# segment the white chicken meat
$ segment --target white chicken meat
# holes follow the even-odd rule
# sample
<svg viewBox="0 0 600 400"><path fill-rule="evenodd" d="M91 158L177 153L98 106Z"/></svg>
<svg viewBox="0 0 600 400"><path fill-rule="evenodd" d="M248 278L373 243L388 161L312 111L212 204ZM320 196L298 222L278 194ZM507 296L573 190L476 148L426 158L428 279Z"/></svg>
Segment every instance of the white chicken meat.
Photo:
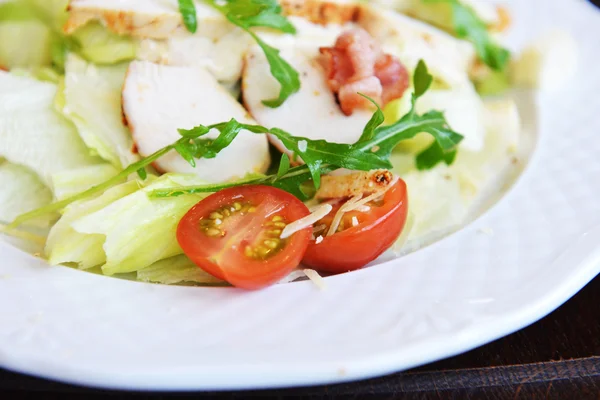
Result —
<svg viewBox="0 0 600 400"><path fill-rule="evenodd" d="M160 65L143 61L134 61L129 67L123 90L123 111L130 127L135 145L142 156L147 156L180 138L177 128L189 129L201 124L207 125L229 121L232 117L243 123L256 124L244 108L217 81L211 74L201 67L179 67ZM174 151L156 161L155 166L165 172L194 173L208 182L219 182L236 178L243 178L246 174L265 172L270 162L267 137L242 130L234 141L215 158L197 160L195 169ZM211 131L205 138L216 138L218 131Z"/></svg>

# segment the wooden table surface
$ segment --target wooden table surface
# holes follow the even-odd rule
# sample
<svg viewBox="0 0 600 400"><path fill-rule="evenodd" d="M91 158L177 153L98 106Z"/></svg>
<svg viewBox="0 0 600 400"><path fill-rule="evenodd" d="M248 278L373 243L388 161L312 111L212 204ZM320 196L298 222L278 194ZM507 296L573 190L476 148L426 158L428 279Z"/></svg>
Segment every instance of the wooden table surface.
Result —
<svg viewBox="0 0 600 400"><path fill-rule="evenodd" d="M368 396L414 399L442 398L447 399L600 399L600 275L580 292L556 311L534 324L518 332L462 355L405 372L369 380L346 384L279 390L225 393L191 393L182 396L209 398L286 397L313 399L338 396L362 398ZM14 373L0 369L0 394L30 394L56 398L71 396L90 398L104 397L108 394L121 395L125 393L92 390L61 384ZM168 394L126 393L136 397L162 397ZM600 0L590 0L599 7Z"/></svg>

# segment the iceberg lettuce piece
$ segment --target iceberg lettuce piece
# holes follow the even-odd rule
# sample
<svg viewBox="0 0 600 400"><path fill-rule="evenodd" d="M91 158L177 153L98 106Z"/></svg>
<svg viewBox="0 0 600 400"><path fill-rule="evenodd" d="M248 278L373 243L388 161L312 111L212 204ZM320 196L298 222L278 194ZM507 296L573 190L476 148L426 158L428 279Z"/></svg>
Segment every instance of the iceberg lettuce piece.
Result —
<svg viewBox="0 0 600 400"><path fill-rule="evenodd" d="M18 67L10 70L10 73L14 75L32 78L37 80L59 84L61 80L61 76L53 69L49 67L42 67L22 68Z"/></svg>
<svg viewBox="0 0 600 400"><path fill-rule="evenodd" d="M0 22L0 59L0 66L10 69L17 67L33 67L50 66L52 59L50 47L53 39L51 30L43 23L37 20L33 19L32 20L16 21L4 21Z"/></svg>
<svg viewBox="0 0 600 400"><path fill-rule="evenodd" d="M127 68L126 63L112 66L96 66L83 60L74 54L69 54L65 68L66 72L64 84L64 97L56 102L57 107L62 107L63 114L73 122L77 128L82 139L91 150L118 168L123 168L140 159L133 151L133 139L128 129L123 123L121 103L121 93Z"/></svg>
<svg viewBox="0 0 600 400"><path fill-rule="evenodd" d="M24 167L0 160L0 194L0 221L6 222L12 221L18 215L49 204L52 200L52 193L39 179L36 175ZM47 218L43 220L38 220L34 225L30 224L22 229L9 231L5 229L4 224L0 222L0 233L7 233L6 240L22 249L33 253L40 251L48 232L50 220Z"/></svg>
<svg viewBox="0 0 600 400"><path fill-rule="evenodd" d="M103 247L107 259L102 268L103 272L108 275L137 271L156 262L183 253L176 239L176 228L182 216L206 195L194 195L166 198L151 198L147 195L153 190L181 185L193 185L206 184L194 175L166 174L140 189L111 203L105 207L72 222L71 226L76 231L83 234L105 236Z"/></svg>
<svg viewBox="0 0 600 400"><path fill-rule="evenodd" d="M10 37L10 40L4 40L0 42L0 65L11 68L18 67L29 68L56 65L60 46L64 40L62 28L68 17L67 10L68 0L14 0L0 4L0 37Z"/></svg>
<svg viewBox="0 0 600 400"><path fill-rule="evenodd" d="M48 204L52 201L52 193L48 187L44 185L36 175L24 167L4 161L0 161L0 188L0 220L5 221L12 221L16 216ZM47 219L44 224L47 226Z"/></svg>
<svg viewBox="0 0 600 400"><path fill-rule="evenodd" d="M112 178L121 171L110 164L99 164L96 165L70 170L60 172L52 176L52 186L54 194L56 200L61 200L82 192L95 185L99 184Z"/></svg>
<svg viewBox="0 0 600 400"><path fill-rule="evenodd" d="M135 192L139 189L138 181L130 181L109 189L101 195L90 200L77 202L70 205L65 209L61 218L51 229L45 248L45 253L50 264L55 265L67 263L74 263L81 269L87 269L104 264L107 260L103 247L106 237L101 234L87 234L78 232L72 227L73 223L108 206L122 198Z"/></svg>
<svg viewBox="0 0 600 400"><path fill-rule="evenodd" d="M100 23L96 22L92 22L78 29L72 36L79 45L79 52L86 60L99 64L112 64L135 59L138 51L139 42L131 37L119 35L110 31Z"/></svg>
<svg viewBox="0 0 600 400"><path fill-rule="evenodd" d="M50 186L52 174L63 171L98 164L100 160L91 156L88 149L80 138L74 126L67 120L53 109L53 100L57 90L57 85L47 82L43 82L27 77L16 76L6 72L0 71L0 156L13 163L25 166L37 174L46 185Z"/></svg>
<svg viewBox="0 0 600 400"><path fill-rule="evenodd" d="M147 267L137 271L137 279L141 281L147 282L167 284L192 283L210 285L223 285L227 283L211 275L204 271L196 265L185 255L178 255L157 262Z"/></svg>

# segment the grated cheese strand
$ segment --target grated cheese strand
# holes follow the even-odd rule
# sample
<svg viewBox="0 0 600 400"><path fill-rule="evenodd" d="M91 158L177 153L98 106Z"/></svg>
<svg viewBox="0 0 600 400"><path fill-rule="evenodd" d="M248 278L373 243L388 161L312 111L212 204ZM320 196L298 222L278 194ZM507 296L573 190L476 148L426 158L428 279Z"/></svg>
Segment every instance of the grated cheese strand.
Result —
<svg viewBox="0 0 600 400"><path fill-rule="evenodd" d="M325 281L315 270L309 269L304 269L303 271L306 276L321 290L325 290L327 286Z"/></svg>
<svg viewBox="0 0 600 400"><path fill-rule="evenodd" d="M342 205L334 217L326 236L331 236L336 232L343 217L344 213L357 202L361 200L363 195L359 194L360 195L355 196Z"/></svg>
<svg viewBox="0 0 600 400"><path fill-rule="evenodd" d="M330 213L333 208L330 204L323 204L318 207L309 215L291 223L286 226L283 230L280 236L281 239L285 239L291 236L295 233L308 227L310 227L315 223Z"/></svg>
<svg viewBox="0 0 600 400"><path fill-rule="evenodd" d="M396 182L397 178L391 182L389 186L370 195L362 199L363 194L355 196L343 205L340 208L334 217L332 223L328 232L326 236L330 236L334 234L337 230L342 219L344 214L351 211L358 210L364 212L366 206L370 211L370 207L365 204L369 202L377 199L385 194Z"/></svg>

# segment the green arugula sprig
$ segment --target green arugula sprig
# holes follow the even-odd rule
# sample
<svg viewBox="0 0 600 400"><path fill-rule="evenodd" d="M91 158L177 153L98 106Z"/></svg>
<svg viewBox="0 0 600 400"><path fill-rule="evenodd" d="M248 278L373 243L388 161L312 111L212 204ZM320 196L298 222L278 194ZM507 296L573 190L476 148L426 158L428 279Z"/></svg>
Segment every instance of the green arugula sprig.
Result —
<svg viewBox="0 0 600 400"><path fill-rule="evenodd" d="M496 43L488 32L486 24L479 18L472 8L461 3L460 0L421 0L427 3L433 3L446 2L451 6L454 29L456 34L460 38L467 39L473 43L480 58L484 63L494 70L499 71L503 70L507 65L510 58L510 52Z"/></svg>
<svg viewBox="0 0 600 400"><path fill-rule="evenodd" d="M456 147L464 137L451 130L443 114L438 111L431 111L422 115L416 114L416 102L430 87L433 80L424 63L420 61L414 73L414 90L411 110L397 122L388 126L381 126L384 120L384 116L379 106L365 127L359 140L353 144L342 144L293 136L277 128L269 129L257 126L242 125L242 127L255 133L269 133L281 140L286 148L302 159L305 164L289 169L289 160L286 155L278 172L274 174L242 181L213 185L159 189L150 193L153 197L169 197L195 193L212 192L230 187L249 184L260 184L274 186L289 192L302 200L306 200L310 197L303 189L303 184L312 180L315 188L319 188L321 175L342 168L361 171L392 168L389 158L393 150L399 142L412 138L423 131L431 134L435 140L433 145L417 157L417 166L423 169L431 168L440 162L453 163L456 153ZM201 133L205 128L199 127Z"/></svg>
<svg viewBox="0 0 600 400"><path fill-rule="evenodd" d="M296 29L282 13L282 9L276 0L227 0L223 1L213 0L204 1L219 11L232 23L249 33L263 51L269 64L271 73L281 86L280 92L277 98L262 101L265 106L276 108L283 104L288 97L299 90L301 84L298 72L281 57L279 50L267 44L254 33L250 28L261 27L274 29L284 33L296 34ZM196 11L193 0L179 0L179 7L185 24L190 32L195 32L197 27L196 16Z"/></svg>
<svg viewBox="0 0 600 400"><path fill-rule="evenodd" d="M256 134L271 134L280 140L286 148L302 159L305 164L290 168L290 162L287 155L283 155L277 173L238 181L199 186L170 188L155 190L149 194L153 197L170 197L194 193L215 192L226 188L250 184L260 184L273 186L289 192L306 201L310 196L305 190L304 184L311 181L315 188L319 188L321 175L343 168L361 171L392 168L389 158L393 150L399 142L412 138L422 132L427 132L434 137L437 152L427 151L419 156L427 159L428 169L440 162L452 163L457 146L464 137L450 129L442 112L431 111L422 115L416 114L416 102L430 87L432 79L424 62L420 61L414 73L414 90L411 110L393 125L383 126L384 116L379 106L365 127L359 140L353 144L340 144L294 136L278 128L269 129L258 125L244 124L232 119L227 122L206 126L200 125L192 129L179 129L181 138L147 157L131 165L114 177L81 193L17 217L9 228L13 228L28 220L59 211L74 202L96 195L125 180L132 174L137 172L141 177L145 177L144 168L171 151L176 151L193 166L197 166L195 160L203 158L214 158L224 149L229 146L243 129ZM217 130L219 134L216 138L205 138L211 130Z"/></svg>

